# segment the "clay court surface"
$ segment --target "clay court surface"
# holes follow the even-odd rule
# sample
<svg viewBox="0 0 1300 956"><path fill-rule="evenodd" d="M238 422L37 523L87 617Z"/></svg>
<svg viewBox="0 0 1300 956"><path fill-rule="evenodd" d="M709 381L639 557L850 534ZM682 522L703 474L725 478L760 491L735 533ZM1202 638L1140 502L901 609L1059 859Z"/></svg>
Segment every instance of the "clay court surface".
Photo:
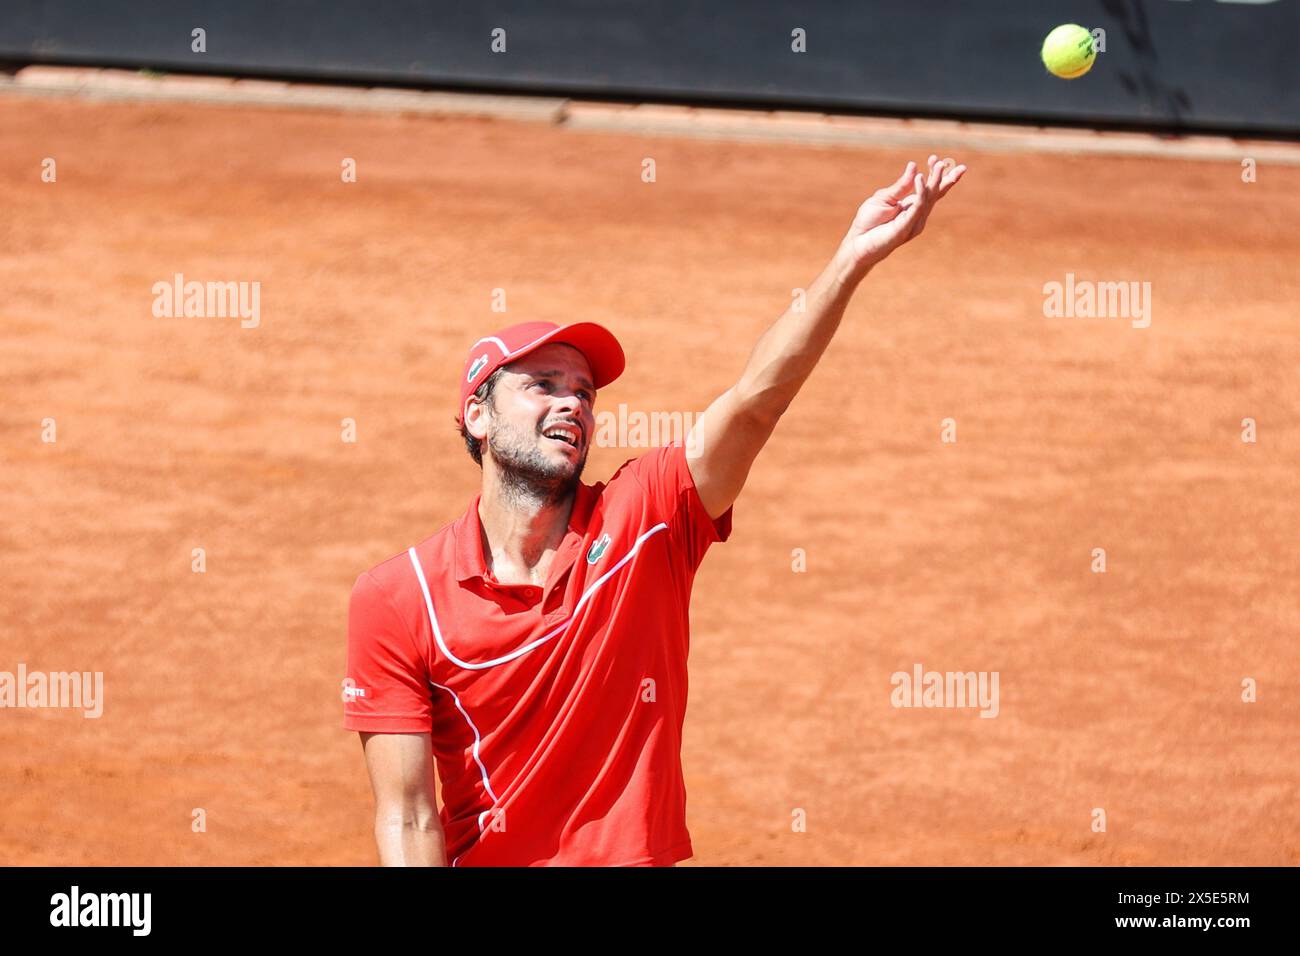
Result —
<svg viewBox="0 0 1300 956"><path fill-rule="evenodd" d="M0 97L0 287L3 479L0 483L0 670L103 670L103 718L53 709L0 711L0 862L7 864L372 864L371 796L356 735L340 729L346 605L355 576L463 512L479 477L451 425L456 379L468 344L506 320L599 320L624 341L630 367L596 409L699 411L737 377L754 340L828 259L859 202L921 152L730 143L565 130L540 123ZM925 235L867 278L820 368L785 418L736 506L733 539L711 551L696 581L684 759L695 864L1300 864L1300 394L1296 303L1300 296L1300 168L1260 165L1258 183L1243 184L1239 163L969 153L970 174L932 217ZM927 670L1000 672L1000 713L891 707L890 674L921 663ZM220 318L153 318L151 287L182 272L186 279L261 282L261 325ZM1120 318L1044 318L1042 285L1065 278L1152 283L1151 327ZM594 449L583 477L600 481L640 449ZM358 183L340 182L342 158L356 158ZM509 315L491 312L492 289L506 289ZM56 158L57 183L40 181L42 158ZM1245 417L1258 421L1258 443L1240 440ZM956 419L957 443L939 441L944 418ZM341 441L341 419L356 419L357 442ZM1258 702L1241 701L1243 678L1258 682ZM206 810L207 833L190 832L193 809ZM44 418L57 420L57 443L41 442ZM641 182L643 158L656 160L657 183ZM1089 570L1097 547L1107 549L1107 573ZM191 572L196 547L206 549L207 573ZM1105 809L1107 832L1092 832L1093 808Z"/></svg>

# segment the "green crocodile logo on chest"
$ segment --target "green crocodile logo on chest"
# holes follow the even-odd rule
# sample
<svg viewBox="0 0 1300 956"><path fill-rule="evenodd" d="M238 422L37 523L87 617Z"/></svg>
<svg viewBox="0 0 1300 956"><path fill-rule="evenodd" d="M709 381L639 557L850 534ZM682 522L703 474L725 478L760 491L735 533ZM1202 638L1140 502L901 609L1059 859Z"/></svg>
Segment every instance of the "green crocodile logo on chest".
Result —
<svg viewBox="0 0 1300 956"><path fill-rule="evenodd" d="M594 565L604 554L609 546L613 542L611 536L607 533L601 535L599 539L593 543L587 554L587 561L589 565Z"/></svg>

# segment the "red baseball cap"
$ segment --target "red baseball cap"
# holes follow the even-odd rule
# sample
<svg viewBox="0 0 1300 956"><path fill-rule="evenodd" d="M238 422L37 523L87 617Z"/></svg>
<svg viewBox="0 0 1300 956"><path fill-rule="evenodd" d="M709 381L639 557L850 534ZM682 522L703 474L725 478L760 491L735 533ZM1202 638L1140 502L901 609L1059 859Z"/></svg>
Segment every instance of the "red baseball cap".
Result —
<svg viewBox="0 0 1300 956"><path fill-rule="evenodd" d="M480 339L470 348L461 378L456 423L461 424L466 400L495 370L516 360L545 345L557 343L573 346L583 353L591 367L594 387L599 389L612 382L625 370L625 355L615 336L602 326L591 322L581 322L562 326L537 320L512 326Z"/></svg>

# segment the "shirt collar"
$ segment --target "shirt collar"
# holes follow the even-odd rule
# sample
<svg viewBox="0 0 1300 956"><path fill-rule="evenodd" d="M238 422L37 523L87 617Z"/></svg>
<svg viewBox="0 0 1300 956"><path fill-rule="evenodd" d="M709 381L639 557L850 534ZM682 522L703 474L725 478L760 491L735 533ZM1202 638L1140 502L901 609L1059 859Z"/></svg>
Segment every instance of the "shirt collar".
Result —
<svg viewBox="0 0 1300 956"><path fill-rule="evenodd" d="M455 542L455 568L457 581L463 582L476 578L487 579L487 570L482 541L482 526L478 511L482 496L480 492L471 503L467 511L458 519L453 527ZM576 533L580 539L585 533L597 496L593 487L579 482L568 525L568 533Z"/></svg>

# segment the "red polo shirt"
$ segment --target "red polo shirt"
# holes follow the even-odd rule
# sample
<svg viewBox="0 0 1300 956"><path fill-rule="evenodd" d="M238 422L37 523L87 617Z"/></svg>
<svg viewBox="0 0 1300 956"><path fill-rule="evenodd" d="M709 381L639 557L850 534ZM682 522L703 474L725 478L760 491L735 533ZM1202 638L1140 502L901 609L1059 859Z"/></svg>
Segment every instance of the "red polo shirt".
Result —
<svg viewBox="0 0 1300 956"><path fill-rule="evenodd" d="M499 584L485 565L477 497L463 516L409 550L360 575L352 592L344 728L357 732L429 733L442 785L441 817L451 865L666 865L691 856L680 753L687 694L688 608L694 574L709 546L730 536L732 510L711 521L692 482L682 443L655 449L622 465L607 483L579 486L567 533L552 561L545 587Z"/></svg>

